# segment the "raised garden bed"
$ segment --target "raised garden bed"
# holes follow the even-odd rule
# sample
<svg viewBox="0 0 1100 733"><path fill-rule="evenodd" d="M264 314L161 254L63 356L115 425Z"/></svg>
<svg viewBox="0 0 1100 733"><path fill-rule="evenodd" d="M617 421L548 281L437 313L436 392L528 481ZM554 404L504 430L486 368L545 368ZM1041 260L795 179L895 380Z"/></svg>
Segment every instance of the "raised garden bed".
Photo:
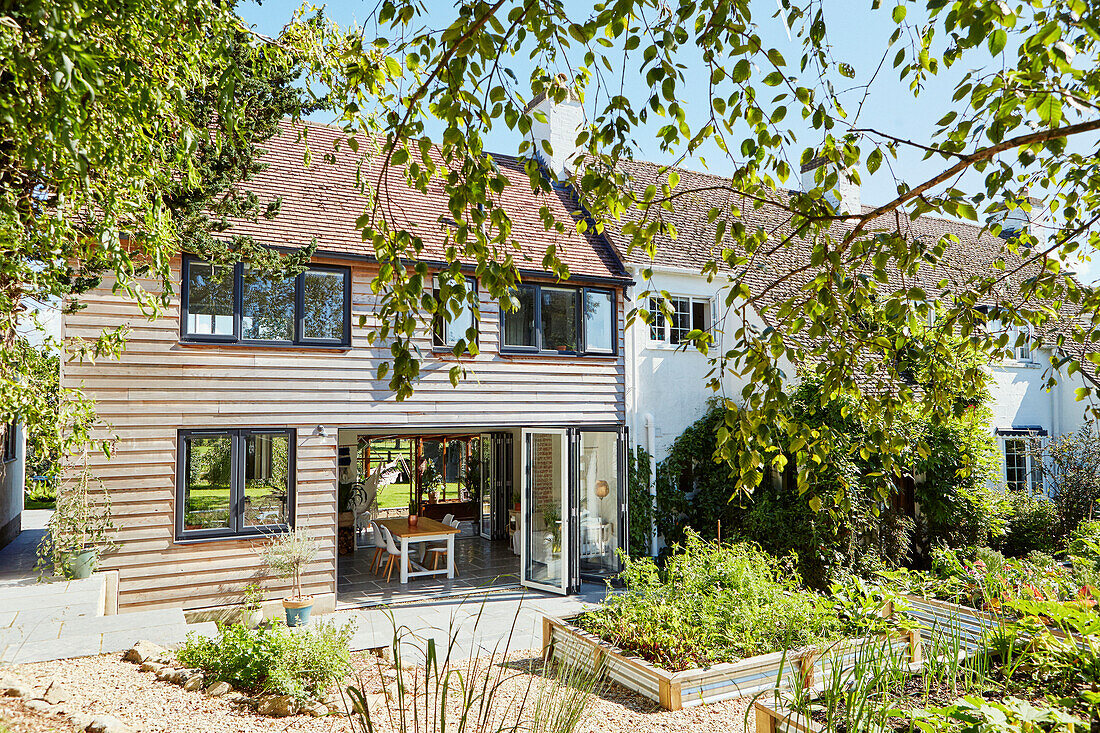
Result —
<svg viewBox="0 0 1100 733"><path fill-rule="evenodd" d="M968 607L936 600L906 596L906 616L921 627L913 633L914 643L910 671L919 671L924 664L919 642L921 632L938 628L947 630L958 639L960 651L968 656L982 648L982 642L988 630L998 623L992 615ZM791 702L790 692L784 693L781 688L774 688L777 694L771 696L762 695L753 701L756 733L822 733L826 728L811 718L797 711Z"/></svg>
<svg viewBox="0 0 1100 733"><path fill-rule="evenodd" d="M781 651L701 668L670 672L623 651L570 623L578 616L561 618L543 617L543 651L546 658L605 672L609 679L658 703L669 711L735 698L748 697L770 690L813 681L817 676L830 673L829 667L838 656L847 663L869 639L853 639L830 647L831 653L828 658L822 658L817 648L812 646L790 651ZM910 662L919 660L921 645L919 630L886 637L880 641L889 645L891 653Z"/></svg>
<svg viewBox="0 0 1100 733"><path fill-rule="evenodd" d="M610 679L657 702L666 709L673 710L739 697L751 697L767 691L788 689L797 684L813 684L832 672L831 666L838 660L847 668L867 643L888 643L892 654L910 664L921 662L922 631L938 627L948 629L958 635L962 647L969 653L980 648L984 631L997 623L992 616L963 606L910 596L906 598L906 619L919 628L878 639L852 639L828 646L825 650L813 646L756 656L733 662L675 672L664 670L639 657L629 654L571 623L577 616L558 618L545 617L543 624L543 652L549 658L604 671ZM894 615L893 604L887 604L882 613L886 618Z"/></svg>

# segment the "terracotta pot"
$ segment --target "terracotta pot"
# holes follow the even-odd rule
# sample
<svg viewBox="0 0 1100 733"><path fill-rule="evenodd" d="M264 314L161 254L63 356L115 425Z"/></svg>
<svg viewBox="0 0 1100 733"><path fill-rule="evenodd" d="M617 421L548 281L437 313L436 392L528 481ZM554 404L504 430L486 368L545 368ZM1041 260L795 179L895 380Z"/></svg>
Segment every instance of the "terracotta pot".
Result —
<svg viewBox="0 0 1100 733"><path fill-rule="evenodd" d="M413 527L417 526L418 522L418 515L410 515L409 520L409 527Z"/></svg>

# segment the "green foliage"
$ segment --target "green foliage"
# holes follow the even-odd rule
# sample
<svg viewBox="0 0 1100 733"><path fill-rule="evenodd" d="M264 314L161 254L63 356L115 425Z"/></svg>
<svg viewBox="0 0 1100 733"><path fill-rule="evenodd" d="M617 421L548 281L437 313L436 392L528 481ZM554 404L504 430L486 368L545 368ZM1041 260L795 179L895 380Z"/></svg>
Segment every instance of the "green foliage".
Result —
<svg viewBox="0 0 1100 733"><path fill-rule="evenodd" d="M305 530L300 528L285 533L272 536L261 550L261 557L265 565L277 575L290 578L293 584L294 598L302 598L301 574L304 569L316 556L319 550L318 542Z"/></svg>
<svg viewBox="0 0 1100 733"><path fill-rule="evenodd" d="M650 492L651 474L651 456L644 448L639 446L627 452L628 472L627 480L629 519L629 553L631 557L643 557L650 554L651 531L654 520L653 499Z"/></svg>
<svg viewBox="0 0 1100 733"><path fill-rule="evenodd" d="M1058 548L1059 527L1055 505L1045 497L1032 495L1029 491L1009 491L1007 497L1009 507L1003 536L995 537L990 545L1010 557L1020 558L1036 551L1052 552Z"/></svg>
<svg viewBox="0 0 1100 733"><path fill-rule="evenodd" d="M1081 523L1070 535L1066 545L1066 556L1080 558L1100 565L1100 521L1087 521Z"/></svg>
<svg viewBox="0 0 1100 733"><path fill-rule="evenodd" d="M1092 520L1096 515L1097 505L1100 500L1100 437L1093 426L1085 425L1077 433L1046 439L1036 439L1030 442L1034 458L1043 462L1043 486L1054 502L1058 523L1059 540L1064 542L1083 520Z"/></svg>
<svg viewBox="0 0 1100 733"><path fill-rule="evenodd" d="M957 417L959 406L982 393L983 365L1010 352L1023 338L988 323L1034 325L1035 345L1059 354L1060 377L1082 374L1081 399L1097 386L1087 361L1100 289L1073 279L1075 257L1100 241L1092 216L1100 206L1097 154L1086 137L1100 128L1093 114L1100 92L1093 67L1100 43L1089 4L1072 0L1057 14L1042 3L935 2L920 6L873 3L862 11L896 26L882 49L894 72L880 75L881 60L858 69L830 25L852 23L840 5L781 3L776 13L754 13L752 3L643 0L575 6L561 3L462 2L440 20L434 5L413 0L385 0L353 28L293 22L287 40L309 59L308 86L328 92L353 151L419 190L438 186L456 223L445 232L449 274L459 273L459 256L473 264L488 295L511 307L520 264L511 256L513 214L497 204L510 185L551 192L546 168L531 161L517 181L504 176L487 142L510 130L523 160L554 152L534 149L529 134L543 113L528 106L533 97L583 101L587 119L574 142L584 163L566 177L587 217L557 217L545 206L537 213L548 230L615 230L628 248L653 256L661 241L677 236L676 205L694 197L716 202L707 215L710 257L699 270L718 282L727 311L759 311L769 328L745 322L723 334L722 350L701 330L688 340L712 361L711 385L718 388L734 375L745 385L728 414L716 456L734 469L733 487L754 490L780 448L793 444L801 492L827 486L812 475L831 468L834 435L809 430L787 411L789 364L813 371L828 402L852 398L885 475L904 475L908 451L929 452L902 429L915 402L934 426ZM371 198L359 226L381 263L372 289L381 296L375 340L391 343L393 358L379 370L400 398L408 397L421 370L413 335L434 316L472 302L460 291L443 303L423 295L430 269L420 258L424 239L386 219L385 177L378 175L366 187ZM662 160L698 159L703 150L715 150L732 175L695 184L675 170L658 170L652 180L633 180L618 162L636 155L636 141L655 137ZM893 166L897 195L875 207L848 211L833 204L841 187L906 152L924 156L931 168ZM860 110L907 97L912 110L928 110L927 96L947 111L925 138L861 125ZM967 236L913 236L912 221L927 214L961 218L1006 236L1003 250L977 260ZM954 335L984 357L956 370L957 349L921 335L933 311L936 331ZM1044 226L1010 232L1000 218L1031 213L1036 192L1045 194ZM794 165L820 161L808 190L789 192ZM842 493L820 491L811 497L840 515L848 504ZM551 246L540 267L563 278L569 271ZM641 96L620 94L621 78L642 79ZM742 211L773 207L788 227ZM768 41L784 37L785 54ZM652 318L634 310L628 320Z"/></svg>
<svg viewBox="0 0 1100 733"><path fill-rule="evenodd" d="M820 595L802 589L791 558L780 560L748 543L722 544L706 541L688 529L683 548L676 548L660 571L651 558L623 558L624 568L619 577L626 591L611 595L577 621L578 625L621 648L670 670L681 670L819 642L837 635L845 628L832 604Z"/></svg>
<svg viewBox="0 0 1100 733"><path fill-rule="evenodd" d="M677 438L658 470L658 527L669 542L681 542L685 526L710 539L717 537L720 523L723 536L754 541L773 555L797 554L801 574L810 586L823 589L847 571L871 572L884 564L927 564L931 547L980 545L1002 531L1005 502L988 484L998 458L989 427L989 411L980 405L960 408L958 417L936 424L918 409L909 409L905 423L896 426L907 435L906 474L922 477L915 485L914 498L920 505L922 522L918 527L886 498L895 492L895 483L877 451L874 434L883 428L871 424L855 399L829 400L818 377L807 374L790 393L787 409L808 434L829 442L829 462L810 473L811 485L799 488L789 458L805 440L796 436L770 459L771 468L761 477L750 479L754 486L751 496L737 494L727 463L718 461L722 431L728 430L729 410L723 403L713 400L707 413ZM815 498L829 493L840 512L823 512ZM927 455L915 447L928 446Z"/></svg>
<svg viewBox="0 0 1100 733"><path fill-rule="evenodd" d="M250 629L240 624L219 624L216 636L211 639L192 633L176 654L182 664L199 669L214 678L248 691L264 691L294 696L300 700L323 698L331 685L342 680L350 669L350 653L348 647L355 626L350 622L342 626L331 623L322 622L293 629L277 624Z"/></svg>

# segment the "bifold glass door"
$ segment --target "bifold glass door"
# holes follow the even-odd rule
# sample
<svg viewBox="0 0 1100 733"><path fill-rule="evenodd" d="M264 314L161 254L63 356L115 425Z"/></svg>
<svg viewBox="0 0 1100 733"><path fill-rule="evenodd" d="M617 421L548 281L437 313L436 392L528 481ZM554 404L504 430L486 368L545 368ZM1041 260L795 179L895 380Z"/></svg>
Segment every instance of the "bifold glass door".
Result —
<svg viewBox="0 0 1100 733"><path fill-rule="evenodd" d="M524 486L521 495L522 540L521 547L521 582L527 586L561 594L568 593L570 586L569 470L569 441L565 430L545 430L541 431L524 431Z"/></svg>
<svg viewBox="0 0 1100 733"><path fill-rule="evenodd" d="M477 458L480 512L479 531L480 536L488 540L494 539L493 533L494 501L494 483L492 453L492 436L486 433L480 435L477 445Z"/></svg>
<svg viewBox="0 0 1100 733"><path fill-rule="evenodd" d="M579 430L576 439L576 451L578 470L577 502L579 507L577 540L578 568L581 575L609 576L620 570L618 551L626 537L625 516L625 481L623 461L624 439L619 430L594 431Z"/></svg>

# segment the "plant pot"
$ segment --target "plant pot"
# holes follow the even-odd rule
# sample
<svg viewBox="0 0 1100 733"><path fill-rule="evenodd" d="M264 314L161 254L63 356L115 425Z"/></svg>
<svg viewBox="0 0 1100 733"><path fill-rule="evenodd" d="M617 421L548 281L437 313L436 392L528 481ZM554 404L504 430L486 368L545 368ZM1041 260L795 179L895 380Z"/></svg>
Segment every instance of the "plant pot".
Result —
<svg viewBox="0 0 1100 733"><path fill-rule="evenodd" d="M285 611L286 621L288 627L295 627L304 625L308 623L310 614L313 604L313 597L302 597L300 598L291 598L283 599L282 603Z"/></svg>
<svg viewBox="0 0 1100 733"><path fill-rule="evenodd" d="M70 579L86 579L94 572L98 563L98 552L96 548L80 550L62 552L60 557L63 574Z"/></svg>
<svg viewBox="0 0 1100 733"><path fill-rule="evenodd" d="M410 527L415 527L418 523L418 515L410 515L408 521Z"/></svg>
<svg viewBox="0 0 1100 733"><path fill-rule="evenodd" d="M515 505L514 503L514 509L517 513L521 511L521 505L520 503L516 503Z"/></svg>
<svg viewBox="0 0 1100 733"><path fill-rule="evenodd" d="M241 621L243 625L250 629L255 629L264 621L264 614L262 609L256 609L252 610L246 609L241 609Z"/></svg>

